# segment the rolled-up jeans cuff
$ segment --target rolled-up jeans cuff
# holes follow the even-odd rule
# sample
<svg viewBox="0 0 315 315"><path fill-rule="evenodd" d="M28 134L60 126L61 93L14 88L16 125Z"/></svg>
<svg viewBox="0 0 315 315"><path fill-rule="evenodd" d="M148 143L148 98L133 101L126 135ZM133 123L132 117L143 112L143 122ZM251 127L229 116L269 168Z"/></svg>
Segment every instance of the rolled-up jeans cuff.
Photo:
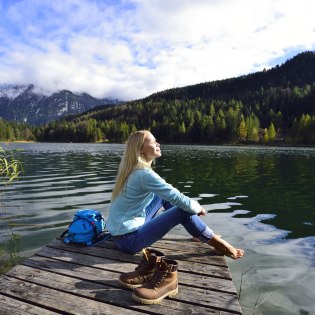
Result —
<svg viewBox="0 0 315 315"><path fill-rule="evenodd" d="M212 238L214 234L212 230L207 226L206 226L204 230L202 232L200 236L198 237L201 242L206 243Z"/></svg>

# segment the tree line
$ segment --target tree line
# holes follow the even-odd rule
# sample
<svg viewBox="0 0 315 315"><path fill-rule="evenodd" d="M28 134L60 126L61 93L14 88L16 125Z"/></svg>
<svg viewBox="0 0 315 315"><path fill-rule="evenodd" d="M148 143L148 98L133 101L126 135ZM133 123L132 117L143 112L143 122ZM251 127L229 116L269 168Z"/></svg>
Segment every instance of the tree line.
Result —
<svg viewBox="0 0 315 315"><path fill-rule="evenodd" d="M96 112L90 112L70 120L55 121L43 126L35 127L20 123L12 123L0 119L0 139L7 141L20 140L35 141L86 142L124 142L132 131L142 129L149 129L163 143L195 143L210 144L233 143L269 143L283 141L294 144L315 144L315 114L303 113L299 116L283 114L279 109L276 113L271 107L265 114L261 109L260 103L255 102L255 106L245 107L242 101L234 100L227 101L219 100L206 102L199 99L182 101L150 101L146 102L140 101L112 107Z"/></svg>
<svg viewBox="0 0 315 315"><path fill-rule="evenodd" d="M0 141L35 141L37 140L34 133L34 128L24 123L14 122L10 122L0 118Z"/></svg>

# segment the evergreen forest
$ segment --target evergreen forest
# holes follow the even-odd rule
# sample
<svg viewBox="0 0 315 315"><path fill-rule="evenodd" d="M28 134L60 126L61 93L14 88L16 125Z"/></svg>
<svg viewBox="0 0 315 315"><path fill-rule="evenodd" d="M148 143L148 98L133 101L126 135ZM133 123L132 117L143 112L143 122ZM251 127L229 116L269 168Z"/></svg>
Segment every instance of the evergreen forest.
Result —
<svg viewBox="0 0 315 315"><path fill-rule="evenodd" d="M124 142L132 131L142 129L150 129L160 143L186 143L215 144L260 143L264 144L315 145L315 52L303 52L281 65L270 69L240 77L217 81L202 83L181 88L176 88L156 93L146 98L109 106L101 106L77 116L51 122L41 126L29 126L25 124L0 120L0 140L52 141L69 142Z"/></svg>

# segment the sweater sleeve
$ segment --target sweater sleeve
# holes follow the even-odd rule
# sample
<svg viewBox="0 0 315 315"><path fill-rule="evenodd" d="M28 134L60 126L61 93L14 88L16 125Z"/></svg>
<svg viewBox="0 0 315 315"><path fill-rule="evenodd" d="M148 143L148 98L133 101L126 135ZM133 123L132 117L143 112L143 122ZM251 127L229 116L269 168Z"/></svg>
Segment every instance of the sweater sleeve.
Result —
<svg viewBox="0 0 315 315"><path fill-rule="evenodd" d="M141 181L142 189L146 191L154 193L163 199L169 202L174 206L177 206L183 210L191 213L196 214L201 211L201 205L196 201L188 197L181 193L175 188L169 184L156 173L152 170L145 170L142 172Z"/></svg>

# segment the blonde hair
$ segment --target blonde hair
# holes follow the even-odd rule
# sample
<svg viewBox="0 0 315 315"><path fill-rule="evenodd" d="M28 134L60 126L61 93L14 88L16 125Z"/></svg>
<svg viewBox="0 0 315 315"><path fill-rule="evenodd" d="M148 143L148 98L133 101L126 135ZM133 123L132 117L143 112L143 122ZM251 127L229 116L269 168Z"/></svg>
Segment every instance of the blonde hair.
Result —
<svg viewBox="0 0 315 315"><path fill-rule="evenodd" d="M119 194L123 189L126 182L129 176L135 169L140 168L150 168L150 166L146 160L141 156L141 150L145 140L146 136L150 131L146 130L141 130L132 133L129 137L127 141L125 150L122 159L120 163L117 177L116 182L112 194L112 202Z"/></svg>

